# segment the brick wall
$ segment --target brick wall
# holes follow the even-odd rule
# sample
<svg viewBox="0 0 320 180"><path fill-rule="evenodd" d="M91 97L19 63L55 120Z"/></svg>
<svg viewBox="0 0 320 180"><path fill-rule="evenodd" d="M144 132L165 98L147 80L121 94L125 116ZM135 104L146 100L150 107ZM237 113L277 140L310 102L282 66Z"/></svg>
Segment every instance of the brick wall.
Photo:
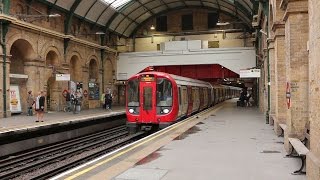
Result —
<svg viewBox="0 0 320 180"><path fill-rule="evenodd" d="M320 26L320 21L319 23L320 15L320 10L319 12L320 5L320 1L316 0L309 0L309 21L310 19L309 28L310 32L309 37L309 108L310 130L311 138L310 147L311 153L308 154L307 159L307 178L313 180L320 179L320 103L319 105L320 99L320 95L319 91L320 87L320 73L319 69L320 65L319 59L320 55L320 30L319 32Z"/></svg>

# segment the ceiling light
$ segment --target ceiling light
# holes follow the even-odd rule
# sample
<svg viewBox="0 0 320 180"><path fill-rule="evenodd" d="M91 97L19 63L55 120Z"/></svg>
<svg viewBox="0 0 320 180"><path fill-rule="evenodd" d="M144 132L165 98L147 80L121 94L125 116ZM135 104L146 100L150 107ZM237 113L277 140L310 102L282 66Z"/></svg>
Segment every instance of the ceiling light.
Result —
<svg viewBox="0 0 320 180"><path fill-rule="evenodd" d="M216 25L219 26L229 25L231 23L227 22L217 22Z"/></svg>
<svg viewBox="0 0 320 180"><path fill-rule="evenodd" d="M150 29L152 30L156 30L155 29L154 25L151 25Z"/></svg>
<svg viewBox="0 0 320 180"><path fill-rule="evenodd" d="M61 15L59 14L51 14L47 16L51 17L61 17Z"/></svg>
<svg viewBox="0 0 320 180"><path fill-rule="evenodd" d="M101 32L97 32L94 34L98 35L102 35L106 33L99 31Z"/></svg>

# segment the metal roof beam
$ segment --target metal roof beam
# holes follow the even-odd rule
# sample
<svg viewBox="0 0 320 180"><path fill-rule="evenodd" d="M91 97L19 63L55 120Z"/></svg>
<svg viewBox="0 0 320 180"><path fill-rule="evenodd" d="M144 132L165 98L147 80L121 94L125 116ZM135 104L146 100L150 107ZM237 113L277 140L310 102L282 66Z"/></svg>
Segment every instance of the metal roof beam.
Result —
<svg viewBox="0 0 320 180"><path fill-rule="evenodd" d="M163 0L159 0L161 3L167 7L167 9L171 9L170 8L167 4L167 2L166 4ZM152 1L151 0L151 2L152 2Z"/></svg>
<svg viewBox="0 0 320 180"><path fill-rule="evenodd" d="M80 21L80 23L81 25L84 21L86 17L92 8L97 2L99 0L95 0L91 5L87 11L84 16L83 15ZM91 27L93 27L92 25Z"/></svg>
<svg viewBox="0 0 320 180"><path fill-rule="evenodd" d="M101 13L98 17L95 22L91 27L92 30L96 25L97 25L99 20L104 13L110 8L108 7L112 7L110 6L117 0L114 0L114 1L108 4L108 6L106 6L106 7ZM105 33L107 31L107 27L105 25L104 30Z"/></svg>
<svg viewBox="0 0 320 180"><path fill-rule="evenodd" d="M82 0L75 0L75 1L70 9L65 21L65 34L69 34L72 23L73 16L76 9L78 7Z"/></svg>
<svg viewBox="0 0 320 180"><path fill-rule="evenodd" d="M128 3L115 13L113 14L111 18L110 18L106 24L106 28L108 28L115 18L120 14L126 17L128 15L126 15L122 13L123 11L124 10L136 1L130 1L132 2ZM128 17L129 20L133 21L137 24L139 24L139 23L132 19Z"/></svg>
<svg viewBox="0 0 320 180"><path fill-rule="evenodd" d="M148 11L153 15L155 14L148 8L138 0L134 0L137 2Z"/></svg>

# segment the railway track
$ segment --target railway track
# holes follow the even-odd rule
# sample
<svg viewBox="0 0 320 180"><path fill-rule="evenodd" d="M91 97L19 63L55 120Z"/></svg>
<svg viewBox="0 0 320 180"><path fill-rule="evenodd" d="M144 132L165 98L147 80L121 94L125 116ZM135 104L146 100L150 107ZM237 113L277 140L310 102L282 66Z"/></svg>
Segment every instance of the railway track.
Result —
<svg viewBox="0 0 320 180"><path fill-rule="evenodd" d="M145 134L142 132L131 135L128 134L125 126L120 126L115 128L114 128L97 133L74 139L42 148L20 154L15 156L0 160L0 179L4 180L7 179L46 179L69 169L73 167L86 162L101 155L111 151L142 137Z"/></svg>

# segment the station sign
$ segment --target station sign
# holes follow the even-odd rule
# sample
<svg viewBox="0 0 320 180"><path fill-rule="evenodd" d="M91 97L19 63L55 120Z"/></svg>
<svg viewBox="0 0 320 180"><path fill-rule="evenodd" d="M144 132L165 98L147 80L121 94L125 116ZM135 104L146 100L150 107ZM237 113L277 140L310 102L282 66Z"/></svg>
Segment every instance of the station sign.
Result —
<svg viewBox="0 0 320 180"><path fill-rule="evenodd" d="M24 79L28 79L28 75L22 74L11 74L10 72L9 77L11 78Z"/></svg>
<svg viewBox="0 0 320 180"><path fill-rule="evenodd" d="M70 81L70 74L56 74L56 81Z"/></svg>
<svg viewBox="0 0 320 180"><path fill-rule="evenodd" d="M260 69L250 69L246 70L240 70L240 78L260 78L261 74Z"/></svg>

